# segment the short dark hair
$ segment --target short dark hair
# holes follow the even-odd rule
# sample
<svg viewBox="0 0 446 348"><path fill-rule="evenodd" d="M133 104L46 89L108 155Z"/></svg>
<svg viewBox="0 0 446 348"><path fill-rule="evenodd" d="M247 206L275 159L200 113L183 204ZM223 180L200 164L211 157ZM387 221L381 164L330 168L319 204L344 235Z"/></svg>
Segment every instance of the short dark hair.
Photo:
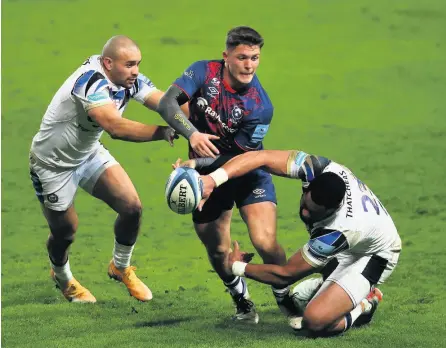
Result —
<svg viewBox="0 0 446 348"><path fill-rule="evenodd" d="M346 185L344 181L340 176L335 173L331 172L325 172L318 176L310 182L310 184L308 188L311 193L311 198L315 204L321 205L327 208L334 208L338 207L344 198L346 191Z"/></svg>
<svg viewBox="0 0 446 348"><path fill-rule="evenodd" d="M227 33L226 44L226 49L234 48L242 44L252 46L258 46L262 48L264 44L264 40L258 32L252 28L247 26L239 26L232 29Z"/></svg>

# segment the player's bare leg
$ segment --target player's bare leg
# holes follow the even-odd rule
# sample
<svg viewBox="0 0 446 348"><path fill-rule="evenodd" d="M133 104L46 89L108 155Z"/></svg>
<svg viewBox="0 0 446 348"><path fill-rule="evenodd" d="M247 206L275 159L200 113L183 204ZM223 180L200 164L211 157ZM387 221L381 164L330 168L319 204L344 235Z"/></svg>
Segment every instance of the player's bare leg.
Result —
<svg viewBox="0 0 446 348"><path fill-rule="evenodd" d="M42 203L41 207L44 215L47 220L50 229L50 233L47 242L47 248L51 266L51 277L62 292L65 298L70 302L87 303L92 303L96 302L95 297L74 278L71 271L68 259L69 246L73 243L78 224L78 217L73 205L64 211L56 211L46 208Z"/></svg>
<svg viewBox="0 0 446 348"><path fill-rule="evenodd" d="M263 260L264 264L273 264L282 265L286 263L286 255L281 245L277 242L276 227L276 204L266 201L244 206L240 208L240 213L248 228L250 237L253 245ZM282 312L287 316L291 323L298 315L297 311L289 294L290 288L281 286L272 286L272 290L278 305Z"/></svg>
<svg viewBox="0 0 446 348"><path fill-rule="evenodd" d="M313 335L320 336L334 335L344 332L349 329L360 316L365 315L372 315L382 298L382 293L377 289L373 289L366 298L364 298L355 308L349 296L342 287L335 283L331 283L319 294L310 302L305 310L303 318L303 327L309 330Z"/></svg>
<svg viewBox="0 0 446 348"><path fill-rule="evenodd" d="M194 224L195 229L198 236L205 246L207 251L210 262L216 272L227 287L237 307L237 311L234 317L235 320L242 320L257 323L259 319L254 305L250 300L248 289L245 280L240 277L232 275L227 264L228 257L231 245L230 226L232 214L232 209L222 213L217 220L207 223Z"/></svg>
<svg viewBox="0 0 446 348"><path fill-rule="evenodd" d="M140 200L135 188L128 175L120 165L116 164L106 169L101 175L95 185L93 191L93 196L107 203L118 215L114 225L115 239L115 244L113 252L113 258L110 262L108 270L108 275L114 279L124 283L129 291L130 295L141 301L147 301L152 299L152 294L150 290L135 274L135 267L129 265L134 246L138 235L142 214L142 208Z"/></svg>
<svg viewBox="0 0 446 348"><path fill-rule="evenodd" d="M273 264L282 265L286 263L286 255L284 250L281 245L277 242L276 227L276 205L271 202L261 202L259 203L251 204L241 207L240 210L241 215L248 228L251 241L265 264Z"/></svg>

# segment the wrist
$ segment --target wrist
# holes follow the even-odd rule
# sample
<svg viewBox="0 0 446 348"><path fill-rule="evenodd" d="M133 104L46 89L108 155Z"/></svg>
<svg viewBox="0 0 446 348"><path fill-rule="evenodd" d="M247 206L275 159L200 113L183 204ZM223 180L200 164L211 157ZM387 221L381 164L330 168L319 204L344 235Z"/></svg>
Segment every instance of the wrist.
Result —
<svg viewBox="0 0 446 348"><path fill-rule="evenodd" d="M235 261L232 265L231 270L232 268L232 273L236 276L245 276L245 271L246 267L248 264L244 262L239 261Z"/></svg>
<svg viewBox="0 0 446 348"><path fill-rule="evenodd" d="M222 168L220 168L209 174L209 175L214 181L216 185L214 186L217 187L218 187L226 182L229 178L227 172Z"/></svg>

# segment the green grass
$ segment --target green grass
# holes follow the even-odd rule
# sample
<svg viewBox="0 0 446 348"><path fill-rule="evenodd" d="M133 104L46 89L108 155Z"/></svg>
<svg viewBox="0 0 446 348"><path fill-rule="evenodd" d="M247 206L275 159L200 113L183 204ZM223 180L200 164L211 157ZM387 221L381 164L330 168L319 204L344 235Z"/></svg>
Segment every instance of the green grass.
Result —
<svg viewBox="0 0 446 348"><path fill-rule="evenodd" d="M101 347L113 345L125 347L333 347L444 347L446 258L444 254L446 213L446 191L444 183L444 155L446 151L446 25L446 4L443 0L369 1L362 0L316 1L259 1L255 4L232 1L212 2L174 0L167 3L107 1L4 1L2 9L2 347ZM50 281L45 242L48 232L28 177L27 156L29 146L51 97L70 73L89 55L99 53L105 41L114 34L127 34L140 43L144 59L141 68L163 90L193 61L220 57L227 29L240 24L252 25L262 33L266 41L258 74L277 109L265 144L269 148L297 148L329 157L348 166L375 191L393 217L403 239L403 252L397 269L383 288L385 299L372 325L337 338L312 340L297 336L288 329L266 285L250 282L250 291L260 311L261 321L257 326L239 326L228 320L232 313L230 299L208 262L203 248L195 235L189 217L176 216L168 210L163 199L163 187L173 160L186 154L186 142L181 139L173 149L161 143L135 144L114 141L105 135L103 141L128 172L138 190L144 206L144 219L133 259L140 275L154 291L154 301L144 304L133 301L122 286L109 280L106 271L113 244L112 226L115 214L103 204L80 191L76 202L81 224L69 259L75 276L95 294L99 302L91 307L67 304ZM299 183L277 178L279 239L289 256L306 241L306 233L297 217ZM124 116L146 122L159 123L161 118L134 103ZM252 250L245 227L236 213L232 228L232 237L241 241L243 249Z"/></svg>

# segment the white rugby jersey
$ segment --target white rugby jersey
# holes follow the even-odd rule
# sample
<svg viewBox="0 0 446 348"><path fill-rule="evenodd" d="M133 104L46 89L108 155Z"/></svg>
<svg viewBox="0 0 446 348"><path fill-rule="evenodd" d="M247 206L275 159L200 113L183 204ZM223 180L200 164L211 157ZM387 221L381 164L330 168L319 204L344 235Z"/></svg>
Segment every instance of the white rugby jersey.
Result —
<svg viewBox="0 0 446 348"><path fill-rule="evenodd" d="M71 168L79 165L97 150L103 129L88 116L87 112L93 108L110 103L114 103L121 116L131 97L143 105L146 96L157 90L153 83L145 75L140 74L132 87L128 89L114 85L107 77L101 65L98 54L89 58L67 79L56 93L47 109L40 126L38 133L34 136L31 147L32 154L45 164L61 168Z"/></svg>
<svg viewBox="0 0 446 348"><path fill-rule="evenodd" d="M336 212L326 219L306 225L307 229L310 234L310 239L302 249L304 259L315 267L323 266L332 258L339 254L372 255L376 254L389 260L390 254L401 250L401 240L392 219L380 201L366 185L361 181L346 167L322 157L310 155L303 152L294 151L291 155L288 162L288 172L292 177L302 179L304 189L318 175L325 172L333 172L343 179L346 185L346 193L341 206Z"/></svg>

